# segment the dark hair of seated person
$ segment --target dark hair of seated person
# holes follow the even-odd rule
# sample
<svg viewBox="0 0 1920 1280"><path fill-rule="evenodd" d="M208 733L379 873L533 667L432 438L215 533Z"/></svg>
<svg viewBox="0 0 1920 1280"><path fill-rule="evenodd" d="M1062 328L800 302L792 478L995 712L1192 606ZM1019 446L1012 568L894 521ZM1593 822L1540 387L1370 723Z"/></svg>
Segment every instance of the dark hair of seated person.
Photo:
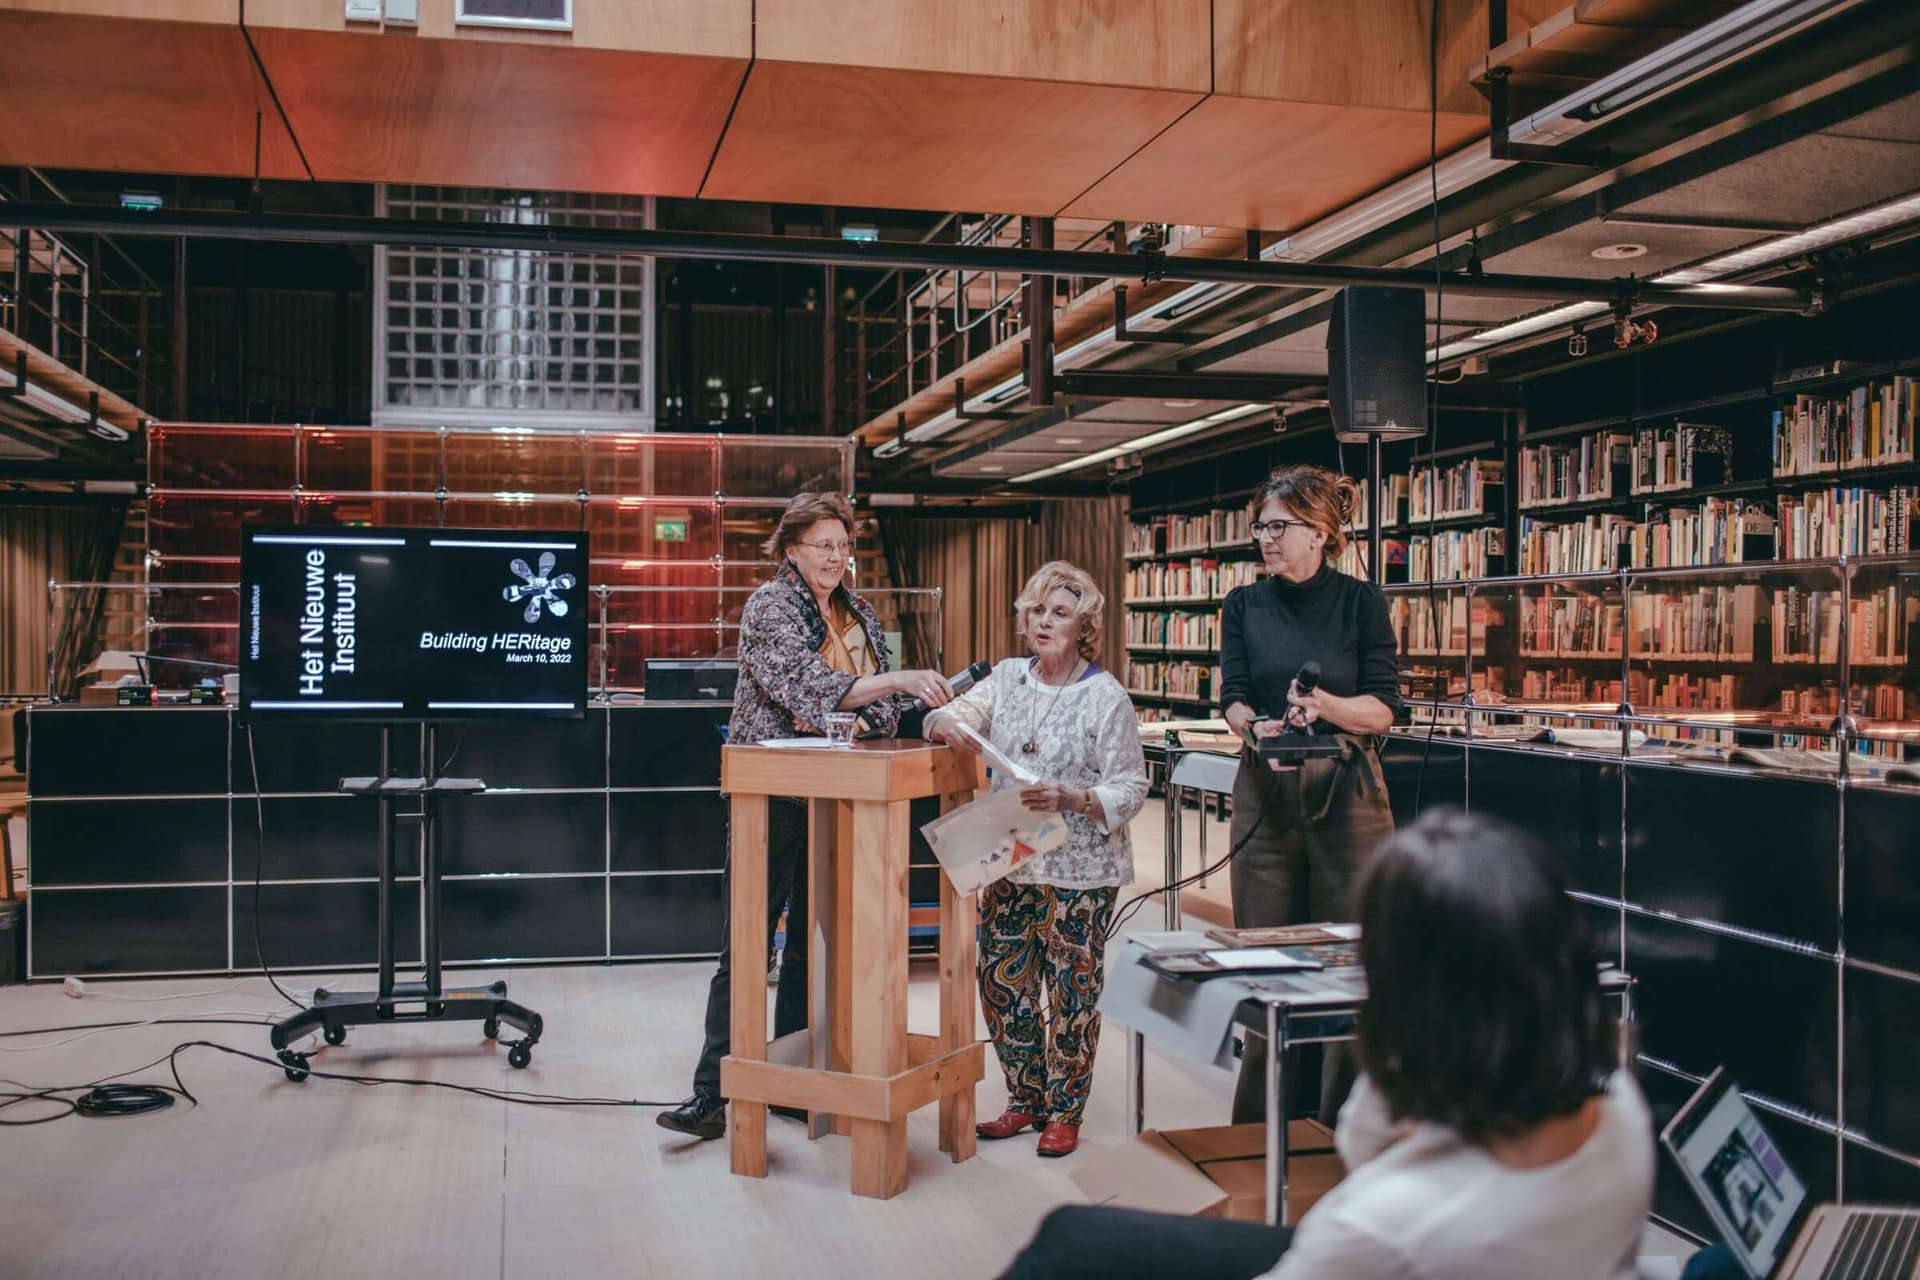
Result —
<svg viewBox="0 0 1920 1280"><path fill-rule="evenodd" d="M1360 947L1370 991L1357 1031L1360 1061L1396 1119L1437 1122L1477 1144L1522 1133L1550 1118L1569 1114L1603 1090L1617 1059L1615 1031L1601 1003L1592 944L1559 864L1519 829L1457 810L1437 810L1384 841L1363 869L1356 891L1362 933Z"/></svg>

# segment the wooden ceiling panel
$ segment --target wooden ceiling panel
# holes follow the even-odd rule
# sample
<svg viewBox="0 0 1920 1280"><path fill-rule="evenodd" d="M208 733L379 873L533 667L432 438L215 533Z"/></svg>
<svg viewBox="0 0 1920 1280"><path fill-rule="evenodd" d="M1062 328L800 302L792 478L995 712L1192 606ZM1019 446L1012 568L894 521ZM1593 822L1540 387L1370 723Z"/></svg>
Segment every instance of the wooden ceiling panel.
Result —
<svg viewBox="0 0 1920 1280"><path fill-rule="evenodd" d="M1207 92L1211 87L1211 0L1129 0L1125 3L1088 4L1086 0L757 0L755 19L756 54L764 60L929 71Z"/></svg>
<svg viewBox="0 0 1920 1280"><path fill-rule="evenodd" d="M696 194L747 64L746 60L606 51L504 41L430 38L411 33L357 34L250 26L255 46L317 180L360 182L402 182L681 196Z"/></svg>
<svg viewBox="0 0 1920 1280"><path fill-rule="evenodd" d="M574 4L574 30L563 32L455 24L453 0L419 0L417 25L385 27L387 38L453 39L551 47L674 54L707 57L748 58L753 52L753 0L582 0ZM310 31L380 33L382 23L347 22L341 0L247 0L245 21L250 31L271 27ZM89 0L93 3L126 3L130 0Z"/></svg>
<svg viewBox="0 0 1920 1280"><path fill-rule="evenodd" d="M1425 112L1214 96L1208 99L1064 210L1070 216L1252 227L1284 232L1297 229L1421 167L1429 156L1429 122ZM1483 133L1487 124L1481 116L1441 113L1437 131L1441 156Z"/></svg>
<svg viewBox="0 0 1920 1280"><path fill-rule="evenodd" d="M304 180L309 176L262 82L237 21L237 3L222 7L179 3L145 8L228 14L230 21L213 23L113 19L100 13L139 7L121 4L68 13L0 11L0 163L122 171L215 175L252 175L258 115L260 171L266 177Z"/></svg>
<svg viewBox="0 0 1920 1280"><path fill-rule="evenodd" d="M708 198L1052 215L1199 101L1198 93L891 70L762 61L754 64L702 196Z"/></svg>
<svg viewBox="0 0 1920 1280"><path fill-rule="evenodd" d="M1215 88L1222 94L1293 101L1425 111L1429 105L1429 0L1216 0L1214 7ZM1470 72L1487 50L1487 0L1441 0L1438 61L1441 111L1485 114L1485 104L1469 83ZM1569 0L1507 0L1509 31L1521 30L1565 5Z"/></svg>

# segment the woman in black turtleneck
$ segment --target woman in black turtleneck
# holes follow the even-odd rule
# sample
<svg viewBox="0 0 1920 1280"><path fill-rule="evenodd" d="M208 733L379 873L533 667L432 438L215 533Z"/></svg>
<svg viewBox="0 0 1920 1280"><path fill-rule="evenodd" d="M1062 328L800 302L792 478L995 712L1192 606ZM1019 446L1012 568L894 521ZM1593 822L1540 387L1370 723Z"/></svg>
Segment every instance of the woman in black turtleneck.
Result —
<svg viewBox="0 0 1920 1280"><path fill-rule="evenodd" d="M1351 919L1350 888L1364 859L1394 828L1375 738L1389 729L1400 706L1396 643L1380 588L1340 572L1329 564L1343 549L1359 495L1355 481L1322 468L1296 464L1275 470L1255 495L1252 531L1269 576L1229 593L1223 606L1220 703L1229 725L1247 741L1233 793L1231 893L1236 928ZM1251 742L1286 731L1289 725L1339 737L1345 750L1339 761L1321 756L1291 769L1275 770L1259 761ZM1264 1043L1249 1040L1235 1097L1232 1120L1243 1124L1264 1118ZM1322 1119L1330 1124L1352 1075L1330 1052L1324 1073ZM1293 679L1309 660L1321 667L1320 687L1302 696Z"/></svg>

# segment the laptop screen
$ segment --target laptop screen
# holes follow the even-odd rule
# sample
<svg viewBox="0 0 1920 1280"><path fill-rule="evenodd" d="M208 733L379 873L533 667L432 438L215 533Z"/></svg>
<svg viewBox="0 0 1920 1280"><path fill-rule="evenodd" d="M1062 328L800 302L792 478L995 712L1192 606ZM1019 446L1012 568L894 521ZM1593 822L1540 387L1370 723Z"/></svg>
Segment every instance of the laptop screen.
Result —
<svg viewBox="0 0 1920 1280"><path fill-rule="evenodd" d="M1806 1189L1778 1151L1739 1092L1723 1074L1717 1073L1668 1134L1670 1148L1751 1274L1760 1278L1770 1275L1791 1239L1806 1200Z"/></svg>

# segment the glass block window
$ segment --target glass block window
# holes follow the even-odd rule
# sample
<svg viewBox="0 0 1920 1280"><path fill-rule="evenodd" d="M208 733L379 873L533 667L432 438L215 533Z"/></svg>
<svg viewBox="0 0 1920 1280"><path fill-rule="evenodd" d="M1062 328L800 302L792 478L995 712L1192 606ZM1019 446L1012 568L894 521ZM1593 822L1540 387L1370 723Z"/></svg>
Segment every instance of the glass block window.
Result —
<svg viewBox="0 0 1920 1280"><path fill-rule="evenodd" d="M382 248L376 251L376 284L381 300L376 327L374 415L376 425L540 424L650 429L653 421L653 272L651 259L628 256L497 250ZM388 217L433 220L644 229L650 221L650 203L645 197L388 185L379 193L380 212Z"/></svg>

